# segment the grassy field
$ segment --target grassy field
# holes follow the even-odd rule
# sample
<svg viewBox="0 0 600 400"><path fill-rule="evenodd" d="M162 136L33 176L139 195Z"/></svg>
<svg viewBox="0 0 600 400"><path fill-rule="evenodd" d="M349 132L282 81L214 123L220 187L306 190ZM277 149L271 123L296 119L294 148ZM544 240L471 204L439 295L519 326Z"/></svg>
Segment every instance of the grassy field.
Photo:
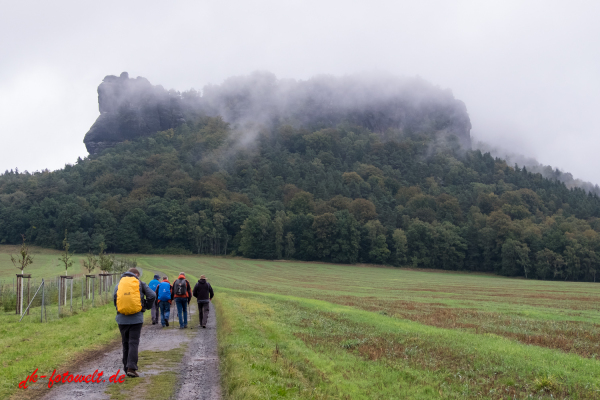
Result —
<svg viewBox="0 0 600 400"><path fill-rule="evenodd" d="M45 249L34 246L30 246L29 248L34 260L33 264L29 265L23 273L32 274L32 278L41 279L45 279L54 277L65 274L65 270L58 259L61 255L61 251ZM11 282L16 274L20 274L20 270L15 267L11 261L10 254L17 256L21 246L4 245L0 245L0 280L6 282ZM85 273L83 267L81 260L85 259L85 255L75 255L73 259L75 264L69 269L69 275L77 275Z"/></svg>
<svg viewBox="0 0 600 400"><path fill-rule="evenodd" d="M216 289L215 304L219 314L219 342L224 396L229 399L293 398L298 399L463 399L546 398L591 399L600 398L599 383L600 328L599 322L600 284L532 281L471 274L416 271L401 269L278 261L247 260L186 256L137 256L146 279L159 270L172 278L184 270L192 283L203 273ZM10 362L9 367L20 369L18 355L7 352L3 341L7 335L17 340L27 338L28 333L8 330L0 340L0 362ZM109 307L93 311L100 313L87 321L114 321L114 311ZM46 338L46 347L40 347L41 353L60 340L55 333L37 330L37 336ZM116 335L116 324L108 323L102 328ZM85 313L70 318L87 318ZM74 354L83 348L73 346Z"/></svg>
<svg viewBox="0 0 600 400"><path fill-rule="evenodd" d="M600 286L588 283L530 281L482 275L404 270L385 268L292 262L274 262L215 258L138 256L139 263L147 268L176 274L180 269L195 277L204 273L218 290L220 346L224 375L224 389L229 398L456 398L600 398L598 379L600 375L600 331L599 320Z"/></svg>

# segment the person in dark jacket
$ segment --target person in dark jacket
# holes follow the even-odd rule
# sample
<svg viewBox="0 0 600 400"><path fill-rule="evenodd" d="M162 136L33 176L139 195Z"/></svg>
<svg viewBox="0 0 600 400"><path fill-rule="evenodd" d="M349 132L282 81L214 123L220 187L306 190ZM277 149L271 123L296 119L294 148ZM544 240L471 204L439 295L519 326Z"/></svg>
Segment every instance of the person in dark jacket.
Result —
<svg viewBox="0 0 600 400"><path fill-rule="evenodd" d="M144 317L143 313L152 302L154 302L156 295L145 283L140 281L140 293L142 309L137 313L126 315L119 313L117 305L117 295L119 283L115 286L113 297L114 304L117 309L116 321L119 327L122 339L123 357L123 363L127 376L132 377L138 377L137 371L138 353L139 344ZM121 276L121 279L128 277L134 277L139 281L139 272L136 268L131 268Z"/></svg>
<svg viewBox="0 0 600 400"><path fill-rule="evenodd" d="M200 324L202 328L206 328L207 320L209 312L210 302L214 296L214 293L211 285L206 280L205 275L201 275L200 279L195 286L193 290L193 296L197 298L198 307Z"/></svg>
<svg viewBox="0 0 600 400"><path fill-rule="evenodd" d="M177 308L179 323L181 329L187 328L188 321L187 320L187 310L192 297L191 287L188 280L186 278L184 272L181 272L177 280L174 281L172 287L173 298L174 298Z"/></svg>

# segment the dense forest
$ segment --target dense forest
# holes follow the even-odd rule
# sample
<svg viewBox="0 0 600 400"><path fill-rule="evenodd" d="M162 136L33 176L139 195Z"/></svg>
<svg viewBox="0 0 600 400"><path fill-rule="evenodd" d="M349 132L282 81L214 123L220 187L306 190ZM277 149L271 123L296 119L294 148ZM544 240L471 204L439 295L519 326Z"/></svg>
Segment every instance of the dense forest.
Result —
<svg viewBox="0 0 600 400"><path fill-rule="evenodd" d="M538 279L595 280L600 261L600 198L581 189L568 189L563 183L548 179L477 150L465 150L454 135L439 136L434 129L393 129L377 132L350 122L336 122L335 127L309 128L280 123L254 130L252 140L247 137L248 128L233 127L218 116L199 116L175 128L125 142L55 171L30 172L8 171L0 176L0 244L19 244L23 232L31 244L60 249L66 230L72 251L95 252L103 241L109 252L236 255L253 258L310 260L343 263L370 263L454 270L482 271Z"/></svg>

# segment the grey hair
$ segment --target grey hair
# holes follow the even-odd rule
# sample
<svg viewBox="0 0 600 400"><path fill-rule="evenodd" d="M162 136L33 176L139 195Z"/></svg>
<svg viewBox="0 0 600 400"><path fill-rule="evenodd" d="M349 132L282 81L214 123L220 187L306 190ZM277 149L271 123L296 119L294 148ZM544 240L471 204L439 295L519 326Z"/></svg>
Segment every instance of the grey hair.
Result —
<svg viewBox="0 0 600 400"><path fill-rule="evenodd" d="M185 276L185 274L186 273L182 272L179 274Z"/></svg>

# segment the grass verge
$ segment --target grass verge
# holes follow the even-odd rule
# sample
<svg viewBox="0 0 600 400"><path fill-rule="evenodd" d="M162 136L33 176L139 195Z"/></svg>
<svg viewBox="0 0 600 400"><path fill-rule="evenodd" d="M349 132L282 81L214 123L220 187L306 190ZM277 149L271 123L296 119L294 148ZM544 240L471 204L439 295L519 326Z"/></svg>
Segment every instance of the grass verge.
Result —
<svg viewBox="0 0 600 400"><path fill-rule="evenodd" d="M39 375L51 375L52 371L68 364L78 363L81 354L100 349L118 338L119 332L111 309L112 305L101 306L82 313L47 323L19 323L16 315L0 315L0 362L2 367L3 377L0 383L0 398L8 398L14 393L21 391L18 387L19 382L24 379L37 368Z"/></svg>

